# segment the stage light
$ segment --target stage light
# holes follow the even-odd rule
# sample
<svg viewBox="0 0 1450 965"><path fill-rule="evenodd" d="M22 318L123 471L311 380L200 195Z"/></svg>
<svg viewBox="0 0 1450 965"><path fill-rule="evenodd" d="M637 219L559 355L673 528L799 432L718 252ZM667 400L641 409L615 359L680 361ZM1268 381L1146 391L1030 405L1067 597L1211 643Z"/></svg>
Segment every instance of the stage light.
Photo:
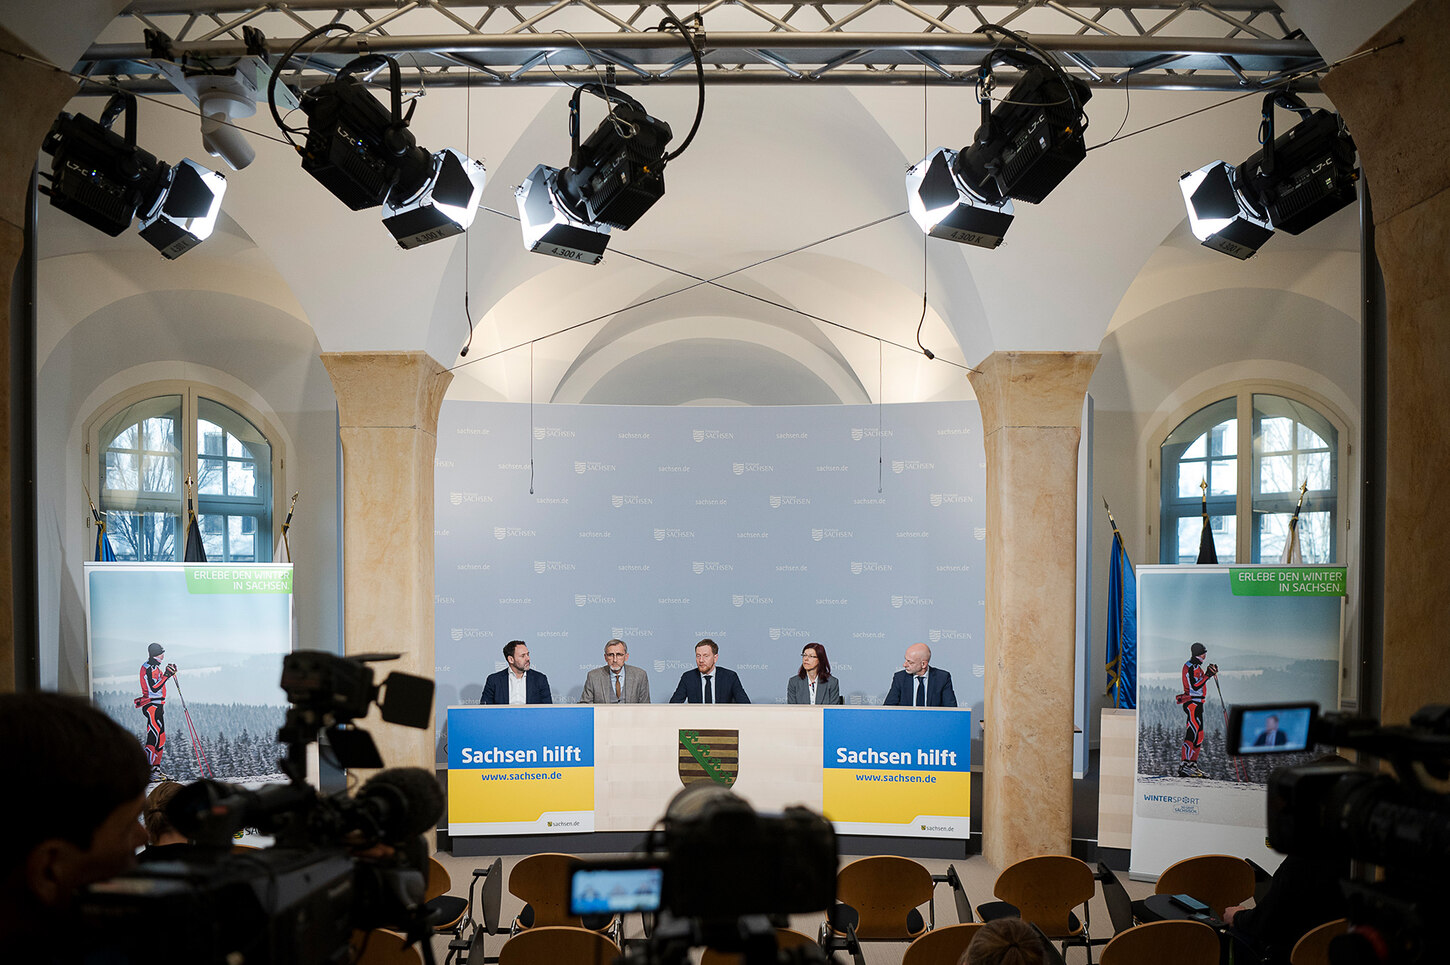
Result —
<svg viewBox="0 0 1450 965"><path fill-rule="evenodd" d="M1275 232L1264 211L1250 208L1248 199L1234 186L1238 173L1234 167L1220 160L1181 177L1179 183L1187 207L1191 231L1204 245L1243 260L1252 256Z"/></svg>
<svg viewBox="0 0 1450 965"><path fill-rule="evenodd" d="M1192 231L1203 244L1242 260L1252 256L1278 229L1298 235L1357 199L1358 171L1355 166L1355 147L1337 115L1325 110L1310 110L1298 96L1288 92L1273 92L1265 96L1259 135L1264 147L1236 167L1219 160L1179 178ZM1273 113L1276 106L1299 113L1302 121L1283 135L1275 139Z"/></svg>
<svg viewBox="0 0 1450 965"><path fill-rule="evenodd" d="M403 248L408 249L464 232L473 221L485 184L485 166L448 147L433 156L427 175L415 187L401 182L393 188L384 204L384 224Z"/></svg>
<svg viewBox="0 0 1450 965"><path fill-rule="evenodd" d="M522 228L524 244L528 250L593 265L600 261L608 243L610 227L606 225L593 225L571 213L557 195L558 169L539 164L515 191Z"/></svg>
<svg viewBox="0 0 1450 965"><path fill-rule="evenodd" d="M569 166L559 171L556 179L558 192L586 210L588 222L628 230L664 194L665 147L673 135L669 124L650 116L638 101L617 89L590 83L576 89L570 103L571 123L574 140ZM578 143L580 94L585 90L606 99L608 114L586 141Z"/></svg>
<svg viewBox="0 0 1450 965"><path fill-rule="evenodd" d="M907 171L906 182L910 213L926 233L931 236L990 249L999 246L1014 217L1012 201L1004 198L992 204L976 196L954 172L958 152L941 147Z"/></svg>
<svg viewBox="0 0 1450 965"><path fill-rule="evenodd" d="M639 101L608 84L586 83L575 88L569 104L570 163L560 170L540 163L516 190L525 247L536 252L593 264L601 260L610 228L629 229L664 195L664 167L686 150L697 132L703 114L705 93L703 63L696 39L680 20L670 15L661 20L660 29L673 26L689 44L697 69L699 100L693 125L679 148L672 152L665 151L673 133L669 124L650 115ZM607 116L584 142L580 142L580 99L585 92L605 101Z"/></svg>
<svg viewBox="0 0 1450 965"><path fill-rule="evenodd" d="M141 235L170 260L179 256L210 236L225 188L225 178L187 159L172 168L136 145L136 104L134 96L121 92L109 99L99 122L83 115L60 114L41 146L53 158L49 184L40 188L53 206L115 238L128 229L139 211ZM111 124L125 112L124 137L111 130Z"/></svg>
<svg viewBox="0 0 1450 965"><path fill-rule="evenodd" d="M1260 138L1265 147L1239 165L1243 181L1259 200L1275 229L1297 235L1357 200L1355 146L1337 115L1325 110L1310 110L1298 96L1287 92L1266 96ZM1274 106L1290 109L1301 117L1300 123L1275 140L1273 114Z"/></svg>
<svg viewBox="0 0 1450 965"><path fill-rule="evenodd" d="M1001 27L990 26L983 31L1002 33L1037 55L1004 48L994 49L979 67L978 96L982 106L982 120L972 142L957 155L955 173L974 195L991 204L1006 197L1029 203L1040 203L1086 156L1083 134L1088 122L1082 106L1092 95L1086 84L1069 76L1051 57L1024 38ZM992 67L1000 61L1023 67L1023 76L995 109L991 109Z"/></svg>
<svg viewBox="0 0 1450 965"><path fill-rule="evenodd" d="M484 165L451 148L432 154L419 146L408 126L417 101L403 114L400 72L396 59L381 55L364 55L343 66L331 80L304 93L298 104L308 119L305 145L298 148L304 169L353 211L382 206L384 224L402 248L409 249L461 233L472 223L485 183ZM284 125L276 108L276 79L300 45L329 29L347 29L336 23L316 29L297 41L281 60L269 83L268 97L275 120L288 139L299 130ZM372 72L385 66L389 69L390 109L384 107L355 75Z"/></svg>
<svg viewBox="0 0 1450 965"><path fill-rule="evenodd" d="M226 187L226 178L221 174L202 167L191 159L185 159L170 170L166 188L147 211L142 213L139 228L140 235L168 259L175 259L208 238L212 233Z"/></svg>

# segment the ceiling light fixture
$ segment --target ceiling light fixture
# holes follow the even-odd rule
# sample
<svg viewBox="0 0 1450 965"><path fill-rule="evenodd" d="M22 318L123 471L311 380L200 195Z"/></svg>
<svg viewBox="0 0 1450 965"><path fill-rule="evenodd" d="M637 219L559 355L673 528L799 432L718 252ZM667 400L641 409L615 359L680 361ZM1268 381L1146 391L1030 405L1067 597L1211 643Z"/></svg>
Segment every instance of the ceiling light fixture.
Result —
<svg viewBox="0 0 1450 965"><path fill-rule="evenodd" d="M1192 232L1204 245L1242 260L1249 258L1278 230L1298 235L1356 200L1359 172L1355 165L1355 147L1339 116L1325 109L1311 110L1298 95L1286 91L1269 93L1264 98L1259 136L1262 148L1236 167L1219 160L1179 178ZM1273 113L1277 106L1300 115L1300 122L1276 139Z"/></svg>
<svg viewBox="0 0 1450 965"><path fill-rule="evenodd" d="M342 67L330 81L304 92L298 103L308 119L305 145L299 147L291 136L304 131L286 126L277 111L275 90L278 76L300 46L322 33L347 27L335 23L316 29L298 40L281 60L270 81L268 99L276 123L301 156L303 169L354 211L383 206L383 222L402 248L409 249L464 232L473 221L485 182L484 165L451 148L432 154L419 146L409 127L416 100L403 113L400 69L395 59L381 55L359 56ZM390 108L385 108L357 77L385 67L389 70Z"/></svg>
<svg viewBox="0 0 1450 965"><path fill-rule="evenodd" d="M696 117L688 135L676 151L665 151L673 133L669 124L650 115L640 102L609 84L589 83L576 87L570 101L569 127L572 147L569 165L561 169L539 164L515 191L526 249L593 265L601 261L611 227L627 231L664 195L664 166L685 152L698 130L704 110L704 72L700 51L693 33L677 18L667 15L657 29L673 26L688 43L697 68L699 95ZM580 99L585 92L605 101L607 116L586 140L580 143Z"/></svg>
<svg viewBox="0 0 1450 965"><path fill-rule="evenodd" d="M119 91L109 99L98 122L84 115L60 114L43 142L42 150L53 158L48 184L40 188L53 206L113 237L120 236L140 213L140 234L168 259L175 259L211 235L226 186L225 177L187 159L172 167L136 145L137 107L134 95ZM124 135L115 133L110 127L124 113Z"/></svg>

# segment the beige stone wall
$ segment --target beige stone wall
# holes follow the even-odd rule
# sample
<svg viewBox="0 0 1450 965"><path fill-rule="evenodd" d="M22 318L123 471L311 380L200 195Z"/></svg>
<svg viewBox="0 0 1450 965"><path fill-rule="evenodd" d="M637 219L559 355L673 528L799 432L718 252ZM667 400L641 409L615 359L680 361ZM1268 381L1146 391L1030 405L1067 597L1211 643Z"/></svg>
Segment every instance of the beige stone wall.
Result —
<svg viewBox="0 0 1450 965"><path fill-rule="evenodd" d="M1450 598L1450 570L1443 564L1450 552L1450 530L1442 525L1445 480L1450 479L1450 440L1445 413L1450 412L1450 202L1450 84L1446 84L1444 38L1450 27L1450 5L1440 0L1420 0L1383 29L1366 47L1391 46L1333 70L1324 85L1355 139L1373 200L1377 250L1387 293L1387 438L1385 510L1384 651L1381 699L1384 723L1403 723L1420 705L1450 700L1450 668L1445 601Z"/></svg>

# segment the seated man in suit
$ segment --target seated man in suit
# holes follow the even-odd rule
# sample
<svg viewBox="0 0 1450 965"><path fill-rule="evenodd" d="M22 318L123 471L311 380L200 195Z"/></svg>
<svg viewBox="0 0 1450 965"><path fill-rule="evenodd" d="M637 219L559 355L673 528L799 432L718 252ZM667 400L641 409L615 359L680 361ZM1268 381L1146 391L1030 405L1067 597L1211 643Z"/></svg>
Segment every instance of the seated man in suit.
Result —
<svg viewBox="0 0 1450 965"><path fill-rule="evenodd" d="M890 690L884 702L888 706L899 706L956 707L957 703L949 672L929 666L931 651L925 643L915 643L908 647L904 656L904 669L895 673Z"/></svg>
<svg viewBox="0 0 1450 965"><path fill-rule="evenodd" d="M627 643L618 639L610 639L604 649L606 665L589 671L579 699L579 703L651 703L648 675L643 669L627 665L628 656Z"/></svg>
<svg viewBox="0 0 1450 965"><path fill-rule="evenodd" d="M480 700L480 704L552 704L552 699L547 677L540 672L530 669L530 656L528 648L523 641L515 640L504 646L503 651L508 667L488 676Z"/></svg>
<svg viewBox="0 0 1450 965"><path fill-rule="evenodd" d="M670 699L670 703L751 703L736 674L728 669L715 667L718 657L718 646L712 639L701 639L695 648L697 671L686 671L682 676L676 689Z"/></svg>
<svg viewBox="0 0 1450 965"><path fill-rule="evenodd" d="M1279 719L1277 715L1271 714L1266 718L1264 730L1259 733L1252 744L1257 747L1273 746L1284 746L1287 742L1287 735L1279 729Z"/></svg>

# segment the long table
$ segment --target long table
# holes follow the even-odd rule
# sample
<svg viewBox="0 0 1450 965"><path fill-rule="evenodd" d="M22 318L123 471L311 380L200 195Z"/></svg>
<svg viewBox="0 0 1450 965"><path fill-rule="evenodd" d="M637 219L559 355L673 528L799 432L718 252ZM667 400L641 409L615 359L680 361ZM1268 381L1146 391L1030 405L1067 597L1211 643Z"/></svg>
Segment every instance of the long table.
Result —
<svg viewBox="0 0 1450 965"><path fill-rule="evenodd" d="M778 811L789 805L803 805L824 813L841 833L966 839L969 831L971 715L969 709L818 706L653 705L471 706L448 708L449 831L452 836L648 830L687 781L710 780L727 785L761 811Z"/></svg>

